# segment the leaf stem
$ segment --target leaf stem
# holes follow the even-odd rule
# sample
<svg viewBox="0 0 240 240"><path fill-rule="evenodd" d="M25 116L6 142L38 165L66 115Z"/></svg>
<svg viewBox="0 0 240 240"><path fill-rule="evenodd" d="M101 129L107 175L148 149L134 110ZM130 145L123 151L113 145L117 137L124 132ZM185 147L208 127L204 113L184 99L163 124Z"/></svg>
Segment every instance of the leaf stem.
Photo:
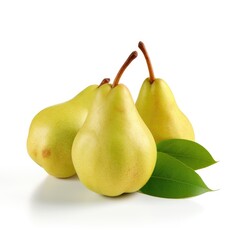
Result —
<svg viewBox="0 0 240 240"><path fill-rule="evenodd" d="M144 55L145 59L146 60L149 72L149 79L150 83L153 83L155 79L153 68L151 62L147 51L145 46L143 42L140 41L138 44L138 46Z"/></svg>
<svg viewBox="0 0 240 240"><path fill-rule="evenodd" d="M118 85L120 79L123 73L128 66L138 55L137 51L133 51L129 56L120 69L117 74L112 85L112 89L113 88Z"/></svg>

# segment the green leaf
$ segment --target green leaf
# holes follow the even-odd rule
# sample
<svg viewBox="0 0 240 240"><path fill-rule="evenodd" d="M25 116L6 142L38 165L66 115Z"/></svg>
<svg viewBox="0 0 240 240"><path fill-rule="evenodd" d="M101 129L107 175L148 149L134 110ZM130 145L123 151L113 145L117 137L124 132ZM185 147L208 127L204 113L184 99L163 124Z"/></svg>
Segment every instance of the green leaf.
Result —
<svg viewBox="0 0 240 240"><path fill-rule="evenodd" d="M193 141L181 139L170 139L168 140L164 140L157 144L157 148L158 152L161 152L166 153L171 156L176 158L193 169L195 170L203 168L211 165L215 163L217 163L216 162L211 155L204 147L197 143Z"/></svg>
<svg viewBox="0 0 240 240"><path fill-rule="evenodd" d="M142 193L158 197L171 198L184 198L196 196L207 192L212 191L206 185L198 174L192 169L175 158L164 153L158 152L156 165L151 177L147 183L140 191Z"/></svg>

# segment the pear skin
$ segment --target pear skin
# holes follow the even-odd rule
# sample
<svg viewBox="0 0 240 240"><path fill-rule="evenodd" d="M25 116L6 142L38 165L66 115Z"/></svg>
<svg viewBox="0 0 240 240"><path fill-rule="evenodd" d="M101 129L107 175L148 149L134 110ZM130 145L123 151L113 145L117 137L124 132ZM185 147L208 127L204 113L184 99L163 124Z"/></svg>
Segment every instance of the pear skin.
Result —
<svg viewBox="0 0 240 240"><path fill-rule="evenodd" d="M92 108L83 126L79 131L74 140L72 151L73 162L77 173L81 182L94 192L108 196L117 196L127 192L134 192L139 190L149 179L153 171L156 160L156 148L154 140L149 130L144 123L139 115L129 92L125 86L121 84L110 90L105 98L95 96L103 102L96 99ZM99 92L100 96L103 93Z"/></svg>
<svg viewBox="0 0 240 240"><path fill-rule="evenodd" d="M157 143L165 139L171 139L175 138L186 139L194 141L194 133L193 128L189 120L179 108L176 102L173 94L171 90L165 81L161 79L155 79L153 83L150 83L148 77L144 82L141 88L136 102L136 106L140 115L150 130L156 142Z"/></svg>
<svg viewBox="0 0 240 240"><path fill-rule="evenodd" d="M116 83L118 82L123 70L116 78L112 86L104 85L99 88L96 97L85 122L74 139L72 150L73 163L80 181L91 190L97 193L108 196L117 196L126 193L135 192L145 185L154 170L157 152L155 142L151 133L141 118L136 108L129 90L124 85Z"/></svg>
<svg viewBox="0 0 240 240"><path fill-rule="evenodd" d="M168 139L178 138L182 139L186 139L194 141L195 137L193 128L191 123L181 110L179 108L176 102L173 94L171 90L165 81L154 76L153 70L149 56L143 43L139 41L139 47L142 51L145 57L148 67L150 77L146 79L143 83L138 96L136 103L136 107L139 113L143 120L150 130L157 144L158 143L163 140Z"/></svg>
<svg viewBox="0 0 240 240"><path fill-rule="evenodd" d="M72 176L76 173L72 162L71 151L73 141L78 131L82 126L87 116L88 112L98 88L98 85L91 85L85 89L72 99L66 102L49 107L39 112L33 119L30 126L27 141L27 149L30 156L36 163L45 169L48 174L60 178L67 178Z"/></svg>

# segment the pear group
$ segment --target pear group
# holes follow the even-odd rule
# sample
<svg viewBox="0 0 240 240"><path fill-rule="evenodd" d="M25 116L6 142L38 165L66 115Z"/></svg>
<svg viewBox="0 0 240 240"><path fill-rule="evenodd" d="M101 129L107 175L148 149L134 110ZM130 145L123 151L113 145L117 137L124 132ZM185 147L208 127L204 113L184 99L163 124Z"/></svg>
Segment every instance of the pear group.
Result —
<svg viewBox="0 0 240 240"><path fill-rule="evenodd" d="M178 107L173 94L165 81L155 77L149 56L143 43L139 41L139 47L144 55L149 69L149 77L143 83L135 104L128 87L119 83L121 76L129 65L138 55L136 51L131 53L118 72L112 84L110 84L110 79L105 79L98 85L92 85L86 88L73 98L63 103L46 108L39 112L33 119L30 125L27 141L27 149L31 158L49 174L58 178L67 178L76 174L82 183L91 190L97 193L111 197L138 191L147 183L153 173L157 157L156 144L165 139L178 138L194 140L194 133L191 123Z"/></svg>

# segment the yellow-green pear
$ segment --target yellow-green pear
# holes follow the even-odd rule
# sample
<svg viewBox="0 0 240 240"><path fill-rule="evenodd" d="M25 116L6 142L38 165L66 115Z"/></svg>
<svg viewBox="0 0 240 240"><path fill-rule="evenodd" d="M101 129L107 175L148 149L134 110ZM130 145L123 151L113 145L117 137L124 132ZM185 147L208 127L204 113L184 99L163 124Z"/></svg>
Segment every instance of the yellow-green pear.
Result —
<svg viewBox="0 0 240 240"><path fill-rule="evenodd" d="M194 140L194 133L192 125L188 119L179 108L176 102L173 94L171 90L165 81L159 78L155 78L151 62L147 52L145 46L142 42L139 42L139 47L143 53L145 57L148 67L150 76L143 83L141 88L136 102L136 106L139 113L146 124L150 130L156 142L157 143L165 139L169 139L176 138L183 139Z"/></svg>
<svg viewBox="0 0 240 240"><path fill-rule="evenodd" d="M76 136L73 143L72 152L72 156L75 169L80 180L86 187L95 192L107 196L117 196L126 193L138 191L149 179L153 171L156 161L156 146L152 135L138 113L131 95L127 87L122 84L118 84L120 78L125 69L133 59L137 56L137 52L133 52L128 58L119 71L112 86L107 84L99 87L93 104L90 110L86 120Z"/></svg>
<svg viewBox="0 0 240 240"><path fill-rule="evenodd" d="M65 178L73 176L76 173L72 162L71 151L73 141L78 131L82 126L88 114L89 109L92 103L99 86L97 85L91 85L83 90L76 96L70 100L44 109L37 114L33 119L30 126L27 141L27 149L30 156L36 163L45 169L48 174L60 178ZM109 82L109 79L104 79L100 85L100 86Z"/></svg>

